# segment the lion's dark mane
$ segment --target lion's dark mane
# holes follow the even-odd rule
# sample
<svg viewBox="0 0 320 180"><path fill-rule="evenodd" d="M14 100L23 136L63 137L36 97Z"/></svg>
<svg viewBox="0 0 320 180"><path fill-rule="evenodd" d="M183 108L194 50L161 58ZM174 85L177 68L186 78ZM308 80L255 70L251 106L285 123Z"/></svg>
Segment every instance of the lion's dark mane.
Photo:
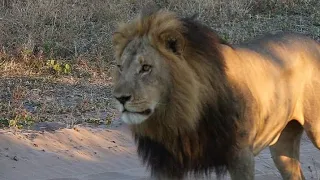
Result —
<svg viewBox="0 0 320 180"><path fill-rule="evenodd" d="M224 60L216 44L228 44L222 40L209 28L190 18L183 18L182 21L187 30L184 35L194 50L194 52L206 58L199 59L204 65L212 67L212 71L208 72L212 78L207 86L211 86L215 91L213 96L215 100L208 100L202 110L202 115L198 122L197 129L174 137L176 144L171 147L179 147L173 150L177 153L172 153L160 142L155 141L148 137L137 134L134 137L138 147L138 154L151 170L152 175L157 175L159 174L174 178L181 178L186 175L189 171L197 175L204 173L208 175L215 170L218 176L224 175L230 164L230 160L235 156L237 151L236 136L237 127L236 122L240 116L240 109L235 105L239 104L226 77ZM193 151L201 152L197 156L193 157L186 153L184 148L185 140L190 143ZM178 158L179 154L181 158Z"/></svg>

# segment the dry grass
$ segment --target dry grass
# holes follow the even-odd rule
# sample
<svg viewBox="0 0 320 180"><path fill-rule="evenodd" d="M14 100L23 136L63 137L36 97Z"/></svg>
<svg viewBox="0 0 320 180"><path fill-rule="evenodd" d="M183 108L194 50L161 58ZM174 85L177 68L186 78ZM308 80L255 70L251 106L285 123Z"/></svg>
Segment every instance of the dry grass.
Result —
<svg viewBox="0 0 320 180"><path fill-rule="evenodd" d="M319 39L320 11L319 13L320 2L316 0L205 0L190 0L186 1L178 0L146 0L142 1L124 0L30 0L3 0L4 2L0 8L0 44L4 53L16 56L24 56L31 53L38 56L42 55L46 58L65 59L75 59L79 58L94 61L110 61L113 59L110 39L114 28L117 22L130 20L134 15L140 11L141 7L147 3L155 2L160 6L176 11L182 15L191 15L197 13L200 20L210 25L221 33L229 36L231 42L236 42L240 40L244 40L261 33L278 30L292 30L314 35ZM241 28L246 28L247 33L243 32ZM242 37L236 36L232 36L237 33Z"/></svg>
<svg viewBox="0 0 320 180"><path fill-rule="evenodd" d="M303 33L315 39L320 39L320 0L314 0L176 0L110 0L106 1L100 0L1 0L0 8L0 121L10 120L19 118L23 120L30 118L35 121L63 121L69 124L80 123L89 118L101 120L115 117L110 102L110 77L109 72L113 62L113 53L110 39L117 22L131 20L146 3L154 3L161 7L176 11L182 15L189 15L198 14L198 19L209 25L231 43L237 43L241 41L248 40L267 32L282 31L291 31ZM66 74L61 70L57 70L47 64L47 60L53 60L63 65L67 64L71 66L71 72Z"/></svg>

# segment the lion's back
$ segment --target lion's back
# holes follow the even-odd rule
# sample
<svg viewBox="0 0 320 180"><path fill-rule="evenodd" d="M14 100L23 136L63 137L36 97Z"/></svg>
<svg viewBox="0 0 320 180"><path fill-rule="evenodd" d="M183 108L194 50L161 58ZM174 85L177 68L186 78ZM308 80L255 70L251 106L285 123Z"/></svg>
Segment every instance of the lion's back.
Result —
<svg viewBox="0 0 320 180"><path fill-rule="evenodd" d="M299 59L291 56L305 56L307 60L317 61L313 63L320 63L320 43L309 37L305 35L299 33L287 32L280 32L278 33L270 33L250 41L240 44L235 47L242 48L250 50L258 53L263 56L265 56L267 60L270 60L282 64L288 61L298 60Z"/></svg>
<svg viewBox="0 0 320 180"><path fill-rule="evenodd" d="M282 75L288 75L287 78L295 77L300 74L302 77L300 78L306 78L306 74L317 74L318 74L320 78L320 43L309 37L298 33L280 32L282 33L270 34L266 35L251 41L237 45L235 48L241 58L243 63L248 63L252 68L256 68L267 75L275 75L274 78L277 78L279 72ZM314 72L310 73L311 68Z"/></svg>

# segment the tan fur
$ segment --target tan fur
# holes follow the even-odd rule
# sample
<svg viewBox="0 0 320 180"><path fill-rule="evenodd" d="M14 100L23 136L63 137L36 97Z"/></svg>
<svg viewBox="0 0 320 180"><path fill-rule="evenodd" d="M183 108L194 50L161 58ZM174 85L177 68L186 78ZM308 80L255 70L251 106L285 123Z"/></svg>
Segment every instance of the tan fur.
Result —
<svg viewBox="0 0 320 180"><path fill-rule="evenodd" d="M231 84L232 90L238 99L244 100L245 104L239 104L241 111L241 116L237 123L237 143L239 147L237 157L233 159L232 166L228 169L233 179L242 180L253 179L254 171L253 157L266 147L270 146L274 161L282 175L283 179L291 180L296 179L304 179L299 162L299 143L303 128L315 146L320 150L320 47L318 43L304 36L293 34L280 34L258 40L247 45L231 46L215 42L226 66L227 82ZM183 158L176 151L176 136L185 137L183 146L186 154L193 158L201 157L202 149L193 147L195 142L200 142L197 138L183 135L195 130L205 104L209 102L217 103L216 97L222 92L210 85L214 80L218 87L224 83L216 80L212 73L212 67L200 61L208 56L195 51L188 40L184 36L186 29L174 12L160 10L148 16L142 15L131 22L121 25L114 34L113 41L117 63L122 63L125 54L130 54L132 50L126 50L130 43L138 42L144 44L143 49L157 49L154 58L168 66L156 68L163 69L158 73L169 73L163 76L169 78L163 83L169 86L162 90L162 86L149 87L148 85L141 86L151 90L141 92L135 89L134 93L142 97L142 93L147 93L150 98L143 99L149 103L154 101L152 93L157 94L157 100L162 98L157 92L157 88L165 93L171 93L172 97L171 102L163 101L163 105L159 104L156 111L144 122L131 125L133 134L149 138L163 144L169 152L176 155L183 163ZM126 91L126 87L133 86L134 81L129 80L130 75L126 76L127 80L123 80L120 74L116 73L114 78L117 94ZM165 44L172 39L177 41L177 53L172 53ZM137 53L139 57L148 61L147 55ZM120 82L128 86L119 87ZM134 58L128 55L127 59ZM134 50L135 45L131 44Z"/></svg>
<svg viewBox="0 0 320 180"><path fill-rule="evenodd" d="M181 34L184 30L180 21L178 21L174 13L160 10L148 18L138 17L132 23L121 25L114 34L113 39L116 55L116 59L119 60L122 53L128 42L135 38L142 38L142 36L148 38L150 44L158 49L169 61L167 61L171 69L172 77L176 78L175 89L187 89L188 94L183 94L178 91L172 93L177 93L173 104L167 104L171 107L170 112L166 112L166 122L161 121L161 123L168 123L172 130L176 132L176 127L185 125L188 128L193 128L199 115L200 97L202 93L204 97L210 95L212 90L203 90L207 92L200 92L199 88L194 87L201 87L206 88L206 82L202 82L195 73L203 73L201 64L192 64L193 68L197 70L197 72L190 68L190 64L184 63L177 63L178 61L177 57L167 50L164 45L164 41L163 37L168 38L172 37L164 37L173 33L175 33L173 37L182 36ZM159 131L159 137L154 138L165 139L168 137L165 137L168 133L166 129L161 129L162 126L157 126L154 121L151 124L147 123L142 126L133 127L137 131L141 133L145 133L145 129L152 131ZM197 59L199 57L192 57L193 55L188 47L184 47L185 52L189 58ZM153 117L156 118L164 119L162 113L158 113L161 117ZM176 117L176 112L180 110L179 116L183 117ZM178 67L179 65L179 70L174 70ZM190 120L190 122L186 122L186 120Z"/></svg>

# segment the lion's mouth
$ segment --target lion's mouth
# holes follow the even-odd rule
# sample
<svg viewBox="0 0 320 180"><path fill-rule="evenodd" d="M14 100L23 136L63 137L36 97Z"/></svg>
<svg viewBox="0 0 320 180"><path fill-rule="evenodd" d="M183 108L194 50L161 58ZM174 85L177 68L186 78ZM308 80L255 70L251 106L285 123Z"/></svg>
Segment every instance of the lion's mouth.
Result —
<svg viewBox="0 0 320 180"><path fill-rule="evenodd" d="M147 109L143 111L130 111L126 109L125 110L124 108L123 113L127 112L130 113L134 113L144 115L149 115L153 112L152 111L151 109Z"/></svg>

